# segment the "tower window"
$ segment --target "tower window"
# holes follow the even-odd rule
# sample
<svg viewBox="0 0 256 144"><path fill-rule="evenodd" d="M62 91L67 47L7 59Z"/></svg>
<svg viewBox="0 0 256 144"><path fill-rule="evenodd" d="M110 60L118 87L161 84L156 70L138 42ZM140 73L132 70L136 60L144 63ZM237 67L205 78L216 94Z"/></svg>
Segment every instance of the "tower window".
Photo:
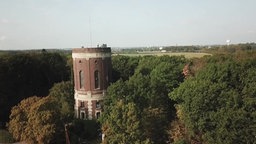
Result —
<svg viewBox="0 0 256 144"><path fill-rule="evenodd" d="M100 87L100 77L99 72L97 69L94 73L95 85L95 89L101 88Z"/></svg>
<svg viewBox="0 0 256 144"><path fill-rule="evenodd" d="M81 119L85 119L85 113L83 112L81 112Z"/></svg>
<svg viewBox="0 0 256 144"><path fill-rule="evenodd" d="M96 118L99 119L100 115L100 112L97 112L96 114Z"/></svg>
<svg viewBox="0 0 256 144"><path fill-rule="evenodd" d="M100 109L101 107L100 102L98 100L96 103L96 109Z"/></svg>
<svg viewBox="0 0 256 144"><path fill-rule="evenodd" d="M81 107L84 107L85 106L83 100L80 104Z"/></svg>
<svg viewBox="0 0 256 144"><path fill-rule="evenodd" d="M79 81L80 89L84 88L84 75L83 71L79 71Z"/></svg>

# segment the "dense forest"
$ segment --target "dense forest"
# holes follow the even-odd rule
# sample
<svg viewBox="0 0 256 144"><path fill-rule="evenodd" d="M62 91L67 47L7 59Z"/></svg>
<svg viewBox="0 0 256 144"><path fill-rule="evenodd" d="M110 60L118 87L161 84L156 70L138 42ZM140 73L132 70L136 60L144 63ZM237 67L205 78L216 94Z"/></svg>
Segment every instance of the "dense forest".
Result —
<svg viewBox="0 0 256 144"><path fill-rule="evenodd" d="M255 143L256 127L256 114L255 110L256 106L256 52L243 52L225 55L216 55L199 59L192 60L186 69L187 78L179 87L169 94L170 98L176 102L177 120L173 125L171 132L176 132L171 134L173 136L173 140L177 141L181 141L184 143L215 143L219 144L226 143Z"/></svg>
<svg viewBox="0 0 256 144"><path fill-rule="evenodd" d="M67 62L67 57L56 53L41 52L43 53L26 53L4 54L0 56L0 108L1 109L0 113L0 117L1 127L3 127L8 120L11 108L19 103L23 99L27 98L31 96L48 96L49 90L53 85L55 83L69 80L71 75L70 70L70 66Z"/></svg>
<svg viewBox="0 0 256 144"><path fill-rule="evenodd" d="M213 56L207 56L202 58L188 59L181 57L167 57L169 56L155 57L151 56L134 58L117 56L113 58L113 66L114 70L118 70L121 79L112 84L108 89L108 98L105 102L105 109L104 114L101 120L103 132L106 134L104 143L206 143L254 143L256 131L255 128L256 115L255 111L256 103L256 78L256 52L250 49L242 50L237 46L229 49L219 49ZM130 71L132 67L135 71ZM233 49L231 54L230 49ZM125 76L122 72L125 72Z"/></svg>
<svg viewBox="0 0 256 144"><path fill-rule="evenodd" d="M108 97L105 101L104 113L101 120L103 132L106 136L104 143L165 143L168 139L168 135L166 132L171 121L175 116L174 102L169 99L168 95L173 89L178 87L179 83L183 81L182 70L187 61L184 57L174 57L164 56L158 57L154 56L136 57L130 57L118 56L113 58L113 68L116 73L120 73L121 75L119 80L112 84L108 89ZM134 67L134 71L130 71L128 70ZM125 71L126 75L121 74Z"/></svg>
<svg viewBox="0 0 256 144"><path fill-rule="evenodd" d="M0 72L1 100L1 123L8 122L7 128L16 141L26 141L30 143L65 143L65 130L63 124L68 123L65 127L69 129L69 136L71 143L80 143L82 139L87 142L100 143L99 134L104 133L105 137L103 143L174 143L178 144L195 143L215 143L219 144L226 143L255 143L256 127L256 57L255 44L238 45L224 46L203 50L210 52L212 56L188 59L182 56L154 56L132 57L118 55L112 57L113 79L108 89L108 95L104 102L104 112L99 120L91 120L82 121L73 118L73 88L71 72L72 65L70 56L56 53L28 53L1 56Z"/></svg>

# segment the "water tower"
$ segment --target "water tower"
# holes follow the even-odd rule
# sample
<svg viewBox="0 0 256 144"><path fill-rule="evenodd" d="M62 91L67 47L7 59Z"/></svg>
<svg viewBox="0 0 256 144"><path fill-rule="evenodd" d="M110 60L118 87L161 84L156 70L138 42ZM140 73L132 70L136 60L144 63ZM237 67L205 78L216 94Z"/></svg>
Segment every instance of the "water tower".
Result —
<svg viewBox="0 0 256 144"><path fill-rule="evenodd" d="M75 107L74 105L75 113L75 117L82 119L97 119L101 115L102 109L102 103L106 95L106 91L110 81L111 81L112 66L111 65L111 48L104 45L100 46L102 47L90 48L74 48L72 51L73 64L74 80L74 87L75 93L74 91Z"/></svg>

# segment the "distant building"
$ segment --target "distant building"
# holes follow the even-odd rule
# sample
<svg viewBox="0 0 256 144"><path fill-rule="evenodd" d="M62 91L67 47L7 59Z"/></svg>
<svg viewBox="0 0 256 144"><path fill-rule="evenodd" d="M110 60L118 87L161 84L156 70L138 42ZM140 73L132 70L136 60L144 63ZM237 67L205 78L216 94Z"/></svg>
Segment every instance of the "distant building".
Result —
<svg viewBox="0 0 256 144"><path fill-rule="evenodd" d="M104 47L90 48L74 48L72 51L73 64L74 78L74 88L75 92L74 94L75 104L74 108L75 110L75 114L76 118L85 119L97 119L101 115L102 109L102 104L103 100L106 96L106 91L110 81L111 81L112 66L111 61L111 48L104 45Z"/></svg>

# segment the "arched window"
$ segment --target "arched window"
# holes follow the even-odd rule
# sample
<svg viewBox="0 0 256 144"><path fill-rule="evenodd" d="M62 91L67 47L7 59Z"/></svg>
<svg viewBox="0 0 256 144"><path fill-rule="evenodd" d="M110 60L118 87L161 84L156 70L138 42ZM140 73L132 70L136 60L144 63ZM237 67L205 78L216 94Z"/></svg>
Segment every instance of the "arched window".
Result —
<svg viewBox="0 0 256 144"><path fill-rule="evenodd" d="M95 86L95 90L96 89L100 88L100 75L98 70L97 69L94 73Z"/></svg>
<svg viewBox="0 0 256 144"><path fill-rule="evenodd" d="M85 119L85 113L83 112L81 112L81 119Z"/></svg>
<svg viewBox="0 0 256 144"><path fill-rule="evenodd" d="M79 81L80 89L84 88L84 75L83 71L79 71Z"/></svg>

